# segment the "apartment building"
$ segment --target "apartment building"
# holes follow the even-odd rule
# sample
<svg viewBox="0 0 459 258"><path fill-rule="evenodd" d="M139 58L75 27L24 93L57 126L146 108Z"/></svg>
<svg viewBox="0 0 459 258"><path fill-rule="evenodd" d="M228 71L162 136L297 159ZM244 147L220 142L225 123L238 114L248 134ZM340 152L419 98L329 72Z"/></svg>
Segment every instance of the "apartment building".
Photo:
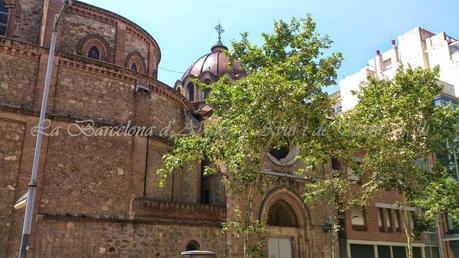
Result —
<svg viewBox="0 0 459 258"><path fill-rule="evenodd" d="M378 50L373 58L369 60L367 65L357 72L347 76L339 82L339 90L330 96L335 100L334 107L336 113L344 112L353 108L358 102L358 98L352 92L357 91L369 76L381 79L392 79L400 65L427 68L433 68L438 65L440 69L440 83L444 85L443 92L435 98L435 105L444 105L450 103L457 105L459 93L459 41L443 32L435 34L420 27L417 27L399 36L397 40L392 40L390 49L384 52ZM406 257L406 240L400 219L400 211L394 203L400 199L396 193L386 192L378 196L363 209L355 208L346 212L343 222L344 232L340 236L340 243L346 246L341 248L341 256L351 258L401 258ZM425 232L423 237L414 242L414 257L437 258L459 258L459 227L445 214L444 218L440 218L438 228L433 229L429 232ZM450 150L445 150L451 162L451 167L457 170L457 155ZM417 211L414 207L409 209L413 216Z"/></svg>

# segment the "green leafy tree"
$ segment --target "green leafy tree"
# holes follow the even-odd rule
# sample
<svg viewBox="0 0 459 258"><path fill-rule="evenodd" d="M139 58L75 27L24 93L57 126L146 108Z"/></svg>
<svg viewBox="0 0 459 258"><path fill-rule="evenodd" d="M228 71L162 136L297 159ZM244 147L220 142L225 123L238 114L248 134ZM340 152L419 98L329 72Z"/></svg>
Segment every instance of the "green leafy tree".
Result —
<svg viewBox="0 0 459 258"><path fill-rule="evenodd" d="M435 219L438 214L447 210L453 215L458 213L459 187L457 182L444 164L435 158L435 153L444 153L446 149L446 143L454 141L458 134L459 110L450 106L436 106L433 99L443 91L438 79L439 69L425 70L420 68L414 69L401 67L393 80L378 80L370 77L357 94L360 101L354 109L343 115L344 127L354 132L353 141L355 150L365 150L366 154L363 159L362 170L368 172L368 179L362 187L362 196L366 197L371 196L380 191L394 191L399 193L401 197L400 205L402 212L402 219L407 240L409 258L413 257L412 250L412 243L414 236L413 227L407 207L414 206L423 209L422 217Z"/></svg>
<svg viewBox="0 0 459 258"><path fill-rule="evenodd" d="M198 87L211 90L205 103L213 108L213 113L203 120L203 132L183 136L173 136L174 148L163 157L164 165L159 171L163 184L172 173L185 173L191 170L196 160L207 160L210 165L204 169L207 174L221 173L227 185L227 192L244 193L248 203L239 209L243 216L226 224L229 228L234 230L244 241L244 257L249 257L250 251L249 242L251 235L258 235L261 231L259 227L252 225L263 225L254 215L251 207L256 190L261 190L267 183L261 173L267 152L273 149L292 145L297 146L299 153L298 160L302 160L309 169L327 161L330 155L331 145L335 146L334 139L329 130L319 134L315 129L332 127L330 118L332 114L331 101L328 95L322 91L323 87L335 84L336 70L340 65L342 58L340 53L324 54L333 42L326 36L321 36L316 31L316 25L309 16L303 19L293 19L289 22L275 21L274 32L262 34L264 41L262 46L256 46L249 42L247 33L242 33L242 39L233 43L229 56L241 64L247 75L237 81L224 77L210 85L196 81Z"/></svg>

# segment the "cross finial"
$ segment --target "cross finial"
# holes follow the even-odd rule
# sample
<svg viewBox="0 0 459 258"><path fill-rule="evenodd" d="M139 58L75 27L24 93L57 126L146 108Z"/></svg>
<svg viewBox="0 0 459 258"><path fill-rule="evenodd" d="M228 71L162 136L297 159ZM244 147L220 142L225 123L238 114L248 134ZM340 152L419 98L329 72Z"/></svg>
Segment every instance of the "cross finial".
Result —
<svg viewBox="0 0 459 258"><path fill-rule="evenodd" d="M218 42L221 42L221 34L225 32L224 27L223 29L223 25L222 27L219 20L219 24L215 27L216 32L217 30L218 36Z"/></svg>

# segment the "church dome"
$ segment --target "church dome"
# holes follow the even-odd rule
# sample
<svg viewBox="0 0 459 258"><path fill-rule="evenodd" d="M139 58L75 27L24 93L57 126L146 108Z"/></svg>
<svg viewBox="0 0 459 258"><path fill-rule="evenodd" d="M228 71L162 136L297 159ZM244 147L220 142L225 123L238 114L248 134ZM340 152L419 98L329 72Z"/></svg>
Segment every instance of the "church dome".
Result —
<svg viewBox="0 0 459 258"><path fill-rule="evenodd" d="M207 80L214 81L218 79L223 75L227 74L233 79L237 79L244 74L244 72L240 64L236 62L231 63L225 51L229 49L219 41L211 48L211 52L203 56L193 63L186 71L182 77L182 82L188 77L194 77L199 78L203 80Z"/></svg>
<svg viewBox="0 0 459 258"><path fill-rule="evenodd" d="M208 93L204 90L198 88L193 82L193 78L198 78L201 82L211 83L216 81L220 78L225 75L229 76L231 80L236 80L245 75L245 73L240 63L236 61L231 62L226 53L227 47L222 44L220 40L211 48L211 52L201 57L188 68L180 80L177 81L174 88L184 96L191 102L196 105L196 109L201 108Z"/></svg>
<svg viewBox="0 0 459 258"><path fill-rule="evenodd" d="M219 23L215 28L218 33L218 40L216 44L211 47L211 52L201 57L188 68L180 80L176 81L174 88L189 100L195 106L195 110L199 110L203 107L205 99L210 90L206 89L201 89L194 84L193 79L196 78L202 82L209 83L209 84L214 82L226 75L232 80L236 80L244 76L245 73L240 63L236 61L231 61L226 52L228 49L221 41L221 34L225 31Z"/></svg>

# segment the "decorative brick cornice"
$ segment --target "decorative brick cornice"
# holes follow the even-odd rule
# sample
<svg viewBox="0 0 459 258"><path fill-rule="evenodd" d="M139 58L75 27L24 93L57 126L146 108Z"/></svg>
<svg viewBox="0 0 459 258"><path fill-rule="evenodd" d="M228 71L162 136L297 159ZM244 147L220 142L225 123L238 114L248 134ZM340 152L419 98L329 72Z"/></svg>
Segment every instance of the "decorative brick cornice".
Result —
<svg viewBox="0 0 459 258"><path fill-rule="evenodd" d="M158 95L166 98L188 111L192 111L193 109L191 105L187 99L177 91L165 84L151 77L138 73L136 73L124 67L118 66L111 63L103 62L80 56L63 53L59 53L60 58L59 60L59 64L76 70L86 71L86 72L99 74L108 77L113 78L134 84L138 81L146 81L151 90Z"/></svg>
<svg viewBox="0 0 459 258"><path fill-rule="evenodd" d="M151 77L138 73L136 73L126 68L111 63L95 60L81 56L65 53L57 53L59 64L65 67L76 70L99 74L102 76L124 81L128 83L134 84L138 81L144 81L148 82L148 86L154 93L167 99L176 104L187 111L194 111L191 105L185 97L175 90L167 85ZM0 38L0 53L5 53L14 56L18 56L31 57L39 59L41 55L48 53L48 49L35 45L7 38Z"/></svg>
<svg viewBox="0 0 459 258"><path fill-rule="evenodd" d="M134 84L137 78L125 73L121 67L115 66L109 63L98 61L88 58L81 57L79 56L75 56L63 53L58 53L59 59L59 65L65 67L75 70L83 71L96 74Z"/></svg>
<svg viewBox="0 0 459 258"><path fill-rule="evenodd" d="M128 19L122 16L107 10L79 1L73 1L72 4L68 10L72 13L76 14L90 18L115 26L119 22L125 23L127 32L132 34L143 41L150 44L154 45L157 51L155 51L157 56L157 63L159 63L161 56L161 52L158 44L154 38L146 31L141 27Z"/></svg>
<svg viewBox="0 0 459 258"><path fill-rule="evenodd" d="M8 54L14 56L31 57L35 59L37 59L43 54L47 52L45 50L38 47L29 43L19 41L8 38L2 37L0 37L0 53Z"/></svg>
<svg viewBox="0 0 459 258"><path fill-rule="evenodd" d="M190 204L152 200L144 198L133 199L132 209L134 218L141 218L145 219L152 218L158 218L180 220L209 221L222 222L226 220L226 207L222 206L205 204Z"/></svg>

